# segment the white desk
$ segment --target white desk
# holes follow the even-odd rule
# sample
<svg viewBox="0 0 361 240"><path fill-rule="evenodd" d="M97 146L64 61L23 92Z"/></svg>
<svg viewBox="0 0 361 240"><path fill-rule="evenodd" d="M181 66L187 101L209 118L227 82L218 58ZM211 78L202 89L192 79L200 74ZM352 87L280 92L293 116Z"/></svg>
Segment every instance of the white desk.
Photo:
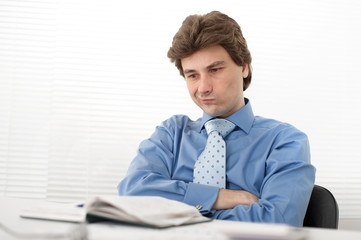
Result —
<svg viewBox="0 0 361 240"><path fill-rule="evenodd" d="M192 239L212 239L225 240L230 238L222 233L223 230L232 229L240 232L236 234L242 237L242 229L245 226L255 228L259 231L263 231L266 225L224 221L211 221L211 222L164 229L154 229L127 225L106 223L95 223L87 225L88 237L89 240L105 240L110 239L114 240L121 239L140 239L138 240L153 239L157 240L166 239L170 239L174 240L179 239L185 240ZM29 233L65 233L78 225L74 223L70 223L53 221L30 219L26 219L19 217L20 210L27 207L38 206L43 202L40 200L0 197L0 222L10 228L18 232ZM341 239L354 240L361 240L361 232L355 231L336 230L309 228L303 228L299 231L310 240L337 240ZM9 240L18 239L0 229L0 240ZM40 238L43 239L51 239L49 238Z"/></svg>

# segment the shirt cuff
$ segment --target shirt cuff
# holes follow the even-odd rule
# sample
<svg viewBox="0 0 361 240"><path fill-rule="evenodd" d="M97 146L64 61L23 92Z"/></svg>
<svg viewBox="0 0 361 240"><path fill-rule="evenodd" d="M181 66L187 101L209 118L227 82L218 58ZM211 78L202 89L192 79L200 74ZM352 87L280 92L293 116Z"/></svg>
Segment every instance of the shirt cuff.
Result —
<svg viewBox="0 0 361 240"><path fill-rule="evenodd" d="M217 187L199 184L194 183L190 182L187 189L184 199L184 203L194 206L200 211L200 213L204 215L209 213L211 210L218 196L219 188Z"/></svg>

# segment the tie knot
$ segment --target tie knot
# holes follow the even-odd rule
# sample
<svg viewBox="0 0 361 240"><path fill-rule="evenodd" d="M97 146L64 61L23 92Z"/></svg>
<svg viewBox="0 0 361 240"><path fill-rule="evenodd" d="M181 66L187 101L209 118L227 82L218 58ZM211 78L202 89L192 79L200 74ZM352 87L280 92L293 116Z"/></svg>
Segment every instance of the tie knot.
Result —
<svg viewBox="0 0 361 240"><path fill-rule="evenodd" d="M212 120L211 120L206 123L205 122L205 126L208 136L211 132L216 131L221 134L223 138L227 136L235 127L235 124L225 119L214 119Z"/></svg>

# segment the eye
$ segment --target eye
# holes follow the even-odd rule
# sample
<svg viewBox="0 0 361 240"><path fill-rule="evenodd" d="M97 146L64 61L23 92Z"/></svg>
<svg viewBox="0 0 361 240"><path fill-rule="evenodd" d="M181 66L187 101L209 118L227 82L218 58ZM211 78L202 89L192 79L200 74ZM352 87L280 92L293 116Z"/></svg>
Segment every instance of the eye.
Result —
<svg viewBox="0 0 361 240"><path fill-rule="evenodd" d="M191 74L186 76L188 80L189 79L193 79L197 78L197 74Z"/></svg>
<svg viewBox="0 0 361 240"><path fill-rule="evenodd" d="M210 72L214 73L218 72L223 68L214 68L210 69Z"/></svg>

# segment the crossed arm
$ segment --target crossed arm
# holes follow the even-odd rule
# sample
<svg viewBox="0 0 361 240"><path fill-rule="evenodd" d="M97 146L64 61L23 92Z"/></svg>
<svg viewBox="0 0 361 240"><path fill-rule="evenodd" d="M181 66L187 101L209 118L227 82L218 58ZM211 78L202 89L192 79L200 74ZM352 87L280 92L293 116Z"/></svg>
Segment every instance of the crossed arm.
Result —
<svg viewBox="0 0 361 240"><path fill-rule="evenodd" d="M173 137L163 130L158 130L152 137L141 144L137 155L129 167L127 175L118 186L119 195L155 195L187 203L194 206L201 205L200 213L212 218L242 221L265 222L280 222L301 227L314 181L314 169L307 160L299 160L308 152L302 146L308 147L302 135L299 141L292 137L292 141L287 139L269 154L266 162L261 161L252 166L256 169L266 166L264 177L256 179L251 175L245 176L242 165L238 168L240 172L233 176L235 181L242 176L246 179L244 183L234 183L227 190L199 184L192 183L193 171L192 160L185 160L191 158L188 151L183 152L182 156L177 155L177 158L185 162L174 162L173 144ZM254 181L263 181L256 184Z"/></svg>

